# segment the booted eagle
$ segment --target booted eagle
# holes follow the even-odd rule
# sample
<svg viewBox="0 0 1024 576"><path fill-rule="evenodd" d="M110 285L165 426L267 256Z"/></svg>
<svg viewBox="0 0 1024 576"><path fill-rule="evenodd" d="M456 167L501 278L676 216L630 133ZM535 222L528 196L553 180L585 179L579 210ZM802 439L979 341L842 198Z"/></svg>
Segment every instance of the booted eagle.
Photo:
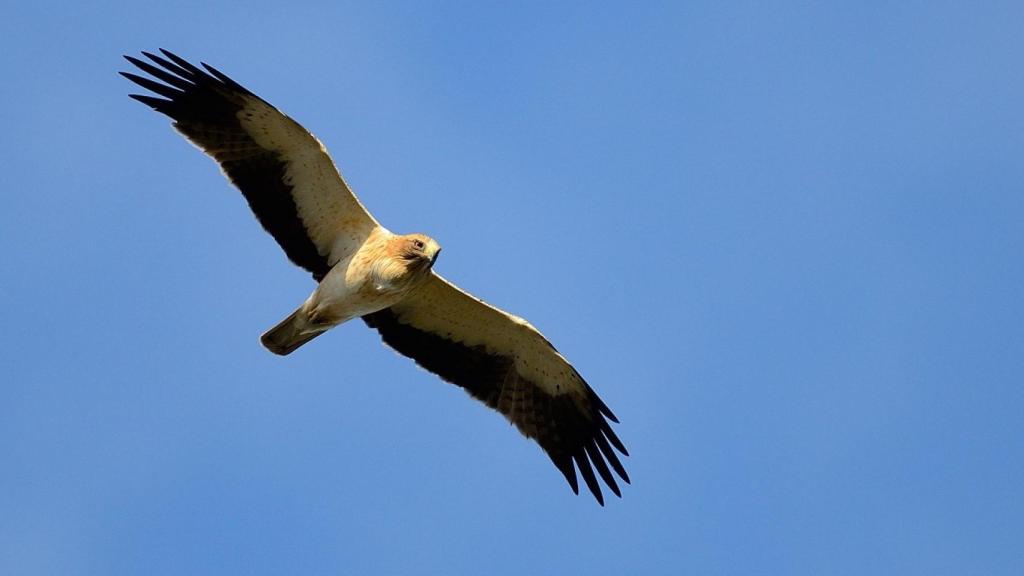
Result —
<svg viewBox="0 0 1024 576"><path fill-rule="evenodd" d="M310 272L318 284L310 296L292 314L261 336L262 344L275 354L286 355L333 327L357 317L379 333L385 344L504 415L525 436L535 439L578 495L577 470L598 502L604 504L598 475L617 497L622 495L611 470L628 484L629 478L615 451L629 455L609 424L619 420L573 367L529 322L485 303L460 289L433 271L441 246L424 234L395 235L380 225L366 210L346 184L323 145L297 122L219 71L203 62L202 69L163 49L162 56L142 51L147 61L129 56L125 59L153 78L121 71L122 75L157 96L132 94L132 98L171 118L175 129L217 161L229 180L241 191L260 224L275 239L292 262Z"/></svg>

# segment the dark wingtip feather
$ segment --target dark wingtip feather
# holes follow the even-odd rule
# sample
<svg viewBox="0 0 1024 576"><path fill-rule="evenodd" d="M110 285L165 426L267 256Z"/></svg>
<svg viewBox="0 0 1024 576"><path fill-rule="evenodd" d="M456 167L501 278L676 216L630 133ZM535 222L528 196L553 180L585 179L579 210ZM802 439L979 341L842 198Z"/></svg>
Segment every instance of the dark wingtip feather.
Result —
<svg viewBox="0 0 1024 576"><path fill-rule="evenodd" d="M627 484L631 483L628 475L623 465L613 450L609 445L604 435L599 433L595 437L596 444L604 456L607 461L615 471Z"/></svg>
<svg viewBox="0 0 1024 576"><path fill-rule="evenodd" d="M584 448L581 447L575 456L574 460L580 473L592 494L600 505L604 507L604 501L602 491L588 459Z"/></svg>
<svg viewBox="0 0 1024 576"><path fill-rule="evenodd" d="M615 481L604 460L599 452L593 440L585 445L586 453L594 467L605 483L617 497L621 498L621 492Z"/></svg>
<svg viewBox="0 0 1024 576"><path fill-rule="evenodd" d="M628 456L629 454L622 442L618 438L605 419L600 419L600 428L611 443L617 449L624 455Z"/></svg>
<svg viewBox="0 0 1024 576"><path fill-rule="evenodd" d="M173 102L152 96L135 94L129 94L129 97L146 105L159 112L169 115L169 110L172 105L173 107Z"/></svg>
<svg viewBox="0 0 1024 576"><path fill-rule="evenodd" d="M182 91L158 82L127 72L118 72L124 77L138 85L164 97L172 100L184 94Z"/></svg>
<svg viewBox="0 0 1024 576"><path fill-rule="evenodd" d="M549 456L556 467L563 475L566 479L574 493L578 495L579 491L578 482L571 458L569 457L557 459L553 456L549 455Z"/></svg>
<svg viewBox="0 0 1024 576"><path fill-rule="evenodd" d="M181 77L170 73L149 63L130 56L124 56L128 61L140 69L156 78L157 78L178 89L183 91L187 91L194 88L195 84Z"/></svg>
<svg viewBox="0 0 1024 576"><path fill-rule="evenodd" d="M194 74L201 76L206 76L206 74L200 69L183 58L163 48L159 48L160 52L176 64Z"/></svg>
<svg viewBox="0 0 1024 576"><path fill-rule="evenodd" d="M230 82L230 78L218 70L214 67L210 65L205 62L200 61L200 64L206 71L208 73L220 80L226 83Z"/></svg>
<svg viewBox="0 0 1024 576"><path fill-rule="evenodd" d="M229 77L214 67L210 65L205 62L200 61L201 66L209 73L220 80L226 83L234 83Z"/></svg>
<svg viewBox="0 0 1024 576"><path fill-rule="evenodd" d="M196 80L196 75L192 72L166 59L146 51L142 51L141 53L153 62L167 70L185 79L192 80Z"/></svg>
<svg viewBox="0 0 1024 576"><path fill-rule="evenodd" d="M203 62L200 64L215 78L234 90L253 96L256 95L225 74L214 67Z"/></svg>
<svg viewBox="0 0 1024 576"><path fill-rule="evenodd" d="M599 412L609 419L613 422L618 424L619 420L610 409L589 385L587 387L591 401L597 406Z"/></svg>

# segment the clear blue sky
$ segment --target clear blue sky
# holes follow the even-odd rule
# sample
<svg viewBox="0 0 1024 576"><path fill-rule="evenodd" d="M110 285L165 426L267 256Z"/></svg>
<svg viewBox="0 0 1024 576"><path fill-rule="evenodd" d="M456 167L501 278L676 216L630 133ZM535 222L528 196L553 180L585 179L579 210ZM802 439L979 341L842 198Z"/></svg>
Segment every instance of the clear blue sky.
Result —
<svg viewBox="0 0 1024 576"><path fill-rule="evenodd" d="M786 3L676 3L602 7L594 3L483 5L479 3L255 3L245 10L199 3L20 3L5 8L0 23L2 181L0 289L0 574L1019 574L1024 561L1024 7L1020 2ZM535 323L569 357L619 416L633 485L602 509L588 496L575 497L541 451L495 414L384 347L360 322L343 326L286 359L267 353L257 339L313 290L308 274L289 264L212 162L171 131L168 120L128 99L121 55L162 47L217 66L309 127L322 139L365 204L389 229L430 232L446 247L437 268L464 288Z"/></svg>

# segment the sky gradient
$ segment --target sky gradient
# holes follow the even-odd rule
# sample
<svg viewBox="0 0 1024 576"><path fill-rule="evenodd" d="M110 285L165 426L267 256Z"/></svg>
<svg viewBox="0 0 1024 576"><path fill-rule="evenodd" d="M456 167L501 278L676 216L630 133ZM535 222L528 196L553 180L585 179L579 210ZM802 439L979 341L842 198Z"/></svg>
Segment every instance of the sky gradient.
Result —
<svg viewBox="0 0 1024 576"><path fill-rule="evenodd" d="M823 3L779 2L599 4L589 3L252 3L248 9L209 3L43 3L7 7L0 21L1 112L5 207L0 212L0 312L0 574L30 574L1018 574L1024 562L1024 66L1024 5L1018 2ZM567 356L619 417L633 484L601 509L589 495L574 496L547 458L496 414L386 348L358 321L338 328L285 359L266 352L257 338L307 297L314 283L285 258L214 164L171 130L167 119L129 99L123 55L162 47L216 66L317 133L368 210L394 232L426 231L445 247L436 269L470 292L530 320Z"/></svg>

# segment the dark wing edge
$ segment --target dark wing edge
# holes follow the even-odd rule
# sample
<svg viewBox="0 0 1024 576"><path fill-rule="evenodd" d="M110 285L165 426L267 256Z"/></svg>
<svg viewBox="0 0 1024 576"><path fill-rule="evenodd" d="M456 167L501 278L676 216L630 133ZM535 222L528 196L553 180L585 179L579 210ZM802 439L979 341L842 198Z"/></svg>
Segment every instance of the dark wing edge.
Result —
<svg viewBox="0 0 1024 576"><path fill-rule="evenodd" d="M389 308L362 317L364 322L379 333L386 344L401 354L414 360L419 366L464 389L474 398L505 415L525 436L535 439L567 481L575 494L579 493L577 470L598 503L604 506L604 497L597 479L598 475L617 497L621 497L621 492L608 466L627 484L631 481L615 451L628 456L626 448L613 431L608 421L619 421L589 385L584 382L586 396L581 403L571 395L552 396L516 372L513 358L488 353L482 346L468 346L400 322L397 314Z"/></svg>
<svg viewBox="0 0 1024 576"><path fill-rule="evenodd" d="M293 263L311 272L318 282L331 269L327 256L321 255L299 216L292 194L292 185L285 181L287 162L279 152L261 147L243 127L237 116L248 100L255 98L278 113L284 115L244 87L209 65L202 63L204 70L161 48L162 57L148 52L141 53L153 63L125 55L125 59L157 80L126 72L119 74L159 96L129 94L132 98L171 118L176 129L214 158L230 180L242 193L262 226L279 244Z"/></svg>

